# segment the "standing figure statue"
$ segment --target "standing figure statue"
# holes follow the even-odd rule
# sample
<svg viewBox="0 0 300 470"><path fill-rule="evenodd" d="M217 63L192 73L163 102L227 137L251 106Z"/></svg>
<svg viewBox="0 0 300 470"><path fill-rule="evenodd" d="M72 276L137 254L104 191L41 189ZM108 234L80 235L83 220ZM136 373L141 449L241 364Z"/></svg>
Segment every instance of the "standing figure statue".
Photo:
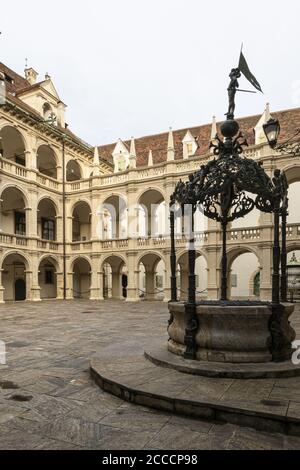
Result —
<svg viewBox="0 0 300 470"><path fill-rule="evenodd" d="M229 76L231 80L227 90L228 90L229 104L228 113L226 113L227 117L227 119L234 119L235 105L235 98L236 92L239 87L239 83L238 80L241 76L241 72L240 72L239 68L235 68L233 69L232 69L230 74Z"/></svg>

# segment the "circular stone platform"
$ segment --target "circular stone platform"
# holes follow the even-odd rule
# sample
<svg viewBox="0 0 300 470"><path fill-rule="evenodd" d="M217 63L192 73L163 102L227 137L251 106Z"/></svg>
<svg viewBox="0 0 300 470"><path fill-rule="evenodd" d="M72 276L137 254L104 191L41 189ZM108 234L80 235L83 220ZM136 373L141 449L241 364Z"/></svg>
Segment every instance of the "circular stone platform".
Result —
<svg viewBox="0 0 300 470"><path fill-rule="evenodd" d="M281 378L300 377L300 365L296 366L290 361L278 363L273 362L252 364L250 363L240 364L216 363L205 361L195 361L187 360L182 357L169 352L167 344L163 344L151 349L146 349L144 353L145 357L155 365L178 371L187 374L198 376L214 378L252 379Z"/></svg>

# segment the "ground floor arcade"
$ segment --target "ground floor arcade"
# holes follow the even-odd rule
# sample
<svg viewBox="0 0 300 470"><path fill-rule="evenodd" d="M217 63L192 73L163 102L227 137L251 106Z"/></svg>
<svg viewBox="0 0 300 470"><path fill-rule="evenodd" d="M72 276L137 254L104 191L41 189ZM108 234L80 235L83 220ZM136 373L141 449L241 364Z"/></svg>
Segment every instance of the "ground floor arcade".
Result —
<svg viewBox="0 0 300 470"><path fill-rule="evenodd" d="M108 255L86 255L68 256L66 260L66 271L64 276L64 265L62 255L30 254L24 250L4 251L0 257L0 302L30 300L35 301L64 298L64 279L66 284L65 294L67 299L80 299L103 300L110 299L131 301L146 300L170 300L170 259L168 250L156 251L146 251L134 253L116 253ZM229 277L228 288L230 299L256 299L269 300L271 296L272 250L266 247L258 248L242 246L229 249L228 254ZM217 299L219 295L221 267L220 249L209 249L197 250L196 269L197 298ZM188 293L188 250L181 250L177 256L177 278L178 296L185 301ZM289 259L296 255L300 260L300 247L293 244L288 247Z"/></svg>

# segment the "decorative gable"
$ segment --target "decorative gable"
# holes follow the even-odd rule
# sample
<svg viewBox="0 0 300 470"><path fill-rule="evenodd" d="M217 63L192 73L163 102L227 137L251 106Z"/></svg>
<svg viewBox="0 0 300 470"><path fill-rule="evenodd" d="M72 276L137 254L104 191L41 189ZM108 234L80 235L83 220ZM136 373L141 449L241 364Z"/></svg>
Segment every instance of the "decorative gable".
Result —
<svg viewBox="0 0 300 470"><path fill-rule="evenodd" d="M266 108L260 119L254 129L255 135L255 144L257 145L262 144L267 142L266 136L263 127L263 125L269 121L272 117L270 113L270 110L269 103L267 103Z"/></svg>
<svg viewBox="0 0 300 470"><path fill-rule="evenodd" d="M124 171L128 168L129 165L129 161L130 153L126 145L119 139L112 154L114 163L114 171L115 173L119 172Z"/></svg>
<svg viewBox="0 0 300 470"><path fill-rule="evenodd" d="M183 149L183 158L186 159L194 155L196 151L198 146L196 141L194 137L189 130L187 132L183 140L182 139Z"/></svg>
<svg viewBox="0 0 300 470"><path fill-rule="evenodd" d="M61 101L56 89L50 76L47 73L44 81L32 85L17 92L18 98L39 112L44 119L50 123L57 124L64 128L65 124L65 115L66 105ZM52 118L54 122L50 122Z"/></svg>

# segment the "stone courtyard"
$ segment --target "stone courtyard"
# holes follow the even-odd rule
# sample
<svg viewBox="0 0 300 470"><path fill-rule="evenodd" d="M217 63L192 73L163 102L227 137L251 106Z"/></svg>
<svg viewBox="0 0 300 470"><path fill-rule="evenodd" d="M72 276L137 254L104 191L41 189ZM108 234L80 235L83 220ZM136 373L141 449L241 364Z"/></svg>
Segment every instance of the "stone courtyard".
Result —
<svg viewBox="0 0 300 470"><path fill-rule="evenodd" d="M245 427L211 421L189 419L127 403L100 390L90 378L90 358L96 358L100 350L105 350L107 355L112 347L125 351L137 342L142 345L147 343L146 330L152 341L159 340L165 333L168 317L167 304L158 302L142 302L134 304L110 301L104 302L80 301L52 301L39 303L21 303L7 304L0 307L1 320L0 339L7 344L7 366L0 366L0 449L102 449L106 450L131 449L300 449L300 437L288 436L259 431ZM300 412L299 378L280 379L280 384L272 384L270 396L277 390L281 399L292 393L295 403L299 399ZM263 385L262 381L250 380L247 387L254 395L258 395ZM298 307L294 317L296 321L300 312ZM198 377L205 384L207 379ZM214 381L214 390L218 387Z"/></svg>

